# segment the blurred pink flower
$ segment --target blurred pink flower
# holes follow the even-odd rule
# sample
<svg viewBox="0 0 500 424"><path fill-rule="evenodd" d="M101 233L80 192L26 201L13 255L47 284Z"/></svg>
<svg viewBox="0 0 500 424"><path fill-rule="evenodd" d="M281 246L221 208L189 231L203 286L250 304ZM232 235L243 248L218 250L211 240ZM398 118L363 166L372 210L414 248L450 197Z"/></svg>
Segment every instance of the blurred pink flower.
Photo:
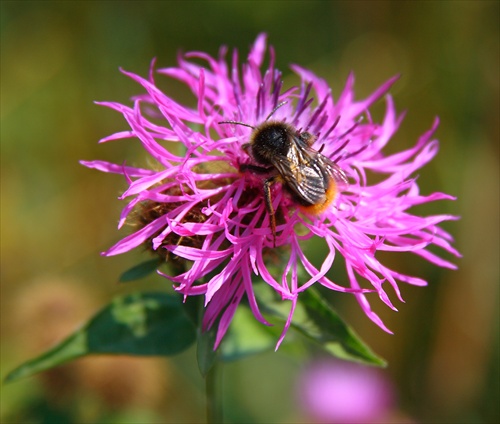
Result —
<svg viewBox="0 0 500 424"><path fill-rule="evenodd" d="M206 307L203 324L206 330L219 320L216 345L220 343L241 300L245 295L256 319L268 325L259 309L251 282L257 274L285 300L291 300L291 310L278 344L282 341L290 324L299 293L316 283L335 291L353 293L369 318L386 331L390 332L368 304L366 293L375 292L384 303L396 311L385 290L390 285L402 302L398 281L421 286L427 282L384 266L376 257L377 251L412 252L439 266L454 269L455 265L431 252L428 246L435 245L454 255L460 256L451 245L452 237L437 225L443 221L457 219L452 215L417 216L408 212L412 206L454 197L439 192L421 196L414 173L436 156L439 142L432 138L438 123L437 119L412 148L390 155L383 154L384 148L401 123L404 114L397 115L391 96L386 95L386 112L381 124L372 121L368 108L386 93L397 78L391 78L364 100L354 101L354 76L350 75L343 91L335 102L327 82L302 67L293 64L292 69L301 80L300 86L283 90L281 74L275 67L274 49L270 48L268 66L262 71L266 47L266 35L260 35L252 46L246 62L240 68L237 50L233 52L230 65L226 61L227 48L221 48L218 59L201 52L192 52L178 57L178 67L157 70L158 74L182 81L195 95L197 107L192 108L179 103L159 89L154 80L154 61L148 79L129 72L121 71L142 86L146 92L135 97L133 107L113 102L98 103L122 113L131 129L103 138L101 142L137 138L156 165L144 168L99 161L81 161L86 167L123 175L129 186L120 198L129 200L121 215L119 228L132 216L137 228L103 254L108 256L120 254L145 244L160 254L182 259L191 265L177 275L165 277L175 282L175 289L186 296L204 295ZM235 120L256 128L271 114L274 122L285 122L297 129L296 136L307 132L315 136L313 146L348 179L348 184L339 183L337 195L327 209L316 215L305 213L284 184L274 184L271 190L277 228L274 235L263 192L264 176L250 170L257 164L242 146L250 140L253 129L220 121ZM318 269L306 255L300 244L314 236L322 237L327 247ZM338 253L344 257L348 280L345 285L326 277ZM282 255L288 255L281 275L273 275L270 264L273 254ZM299 281L299 268L304 269L309 276ZM376 183L370 183L369 174L379 174ZM176 145L168 150L165 142Z"/></svg>
<svg viewBox="0 0 500 424"><path fill-rule="evenodd" d="M308 418L317 422L339 423L343 424L352 423L379 423L386 422L393 413L393 409L395 402L395 392L391 382L380 369L352 363L328 359L312 363L303 370L297 383L297 391L299 404Z"/></svg>

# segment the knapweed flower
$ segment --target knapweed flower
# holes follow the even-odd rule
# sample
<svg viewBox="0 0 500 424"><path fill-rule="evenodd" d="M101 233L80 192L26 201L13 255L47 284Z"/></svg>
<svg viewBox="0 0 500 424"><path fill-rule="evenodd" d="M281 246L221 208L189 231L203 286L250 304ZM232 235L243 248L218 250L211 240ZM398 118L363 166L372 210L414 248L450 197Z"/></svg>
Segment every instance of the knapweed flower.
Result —
<svg viewBox="0 0 500 424"><path fill-rule="evenodd" d="M364 365L334 360L329 358L318 360L307 365L301 372L296 385L297 389L297 401L309 419L314 422L333 423L373 423L396 422L390 419L396 402L395 389L392 383L386 375L378 369ZM403 422L403 417L398 417L398 422Z"/></svg>
<svg viewBox="0 0 500 424"><path fill-rule="evenodd" d="M353 91L354 78L351 74L340 97L335 101L326 82L308 70L296 65L291 67L301 80L300 86L283 89L281 73L276 69L274 50L270 48L267 68L262 70L266 51L266 36L261 34L252 46L246 62L240 68L238 52L234 50L229 64L226 60L227 49L223 46L217 59L199 51L179 56L178 67L158 69L157 74L178 80L190 89L196 100L192 107L181 104L157 87L153 61L148 79L129 72L122 72L141 85L145 92L134 97L132 106L109 102L99 103L122 113L131 129L104 138L101 142L125 139L138 139L155 164L145 168L99 161L81 162L86 166L106 172L123 174L129 186L120 199L129 199L119 221L119 228L127 221L134 222L135 230L103 254L118 255L145 244L160 255L184 263L184 269L176 275L168 276L177 291L185 296L205 295L204 330L218 324L216 347L220 343L243 296L258 321L269 324L260 312L252 283L257 277L269 285L282 299L291 301L290 313L278 345L289 328L299 294L315 283L338 292L353 293L368 318L390 333L366 300L368 292L375 292L384 303L396 310L385 290L389 285L402 301L397 282L425 286L423 279L403 274L384 265L376 258L379 251L412 252L439 266L451 268L456 267L429 250L432 244L458 256L451 245L452 237L437 225L454 217L449 215L415 216L408 211L413 206L453 197L442 193L420 195L415 172L434 157L439 143L432 138L438 121L409 149L388 156L382 152L404 117L396 114L392 98L387 94L385 115L381 123L372 122L368 108L386 93L397 78L391 78L366 99L356 102ZM248 145L253 133L267 121L287 124L285 133L269 137L276 150L273 166L265 166ZM303 242L315 236L322 238L326 247L324 257L311 260L302 248ZM335 281L327 274L338 254L343 256L348 281ZM321 207L311 212L300 193L313 190ZM288 145L277 145L292 135L303 147L292 152ZM278 276L272 261L277 255L287 257ZM307 161L321 154L323 168L314 167ZM299 159L295 157L305 149L310 153ZM379 174L376 183L370 183L369 176ZM331 171L324 168L335 168L336 178L330 178ZM290 188L290 178L295 178L295 191ZM292 162L287 165L280 162L284 157Z"/></svg>

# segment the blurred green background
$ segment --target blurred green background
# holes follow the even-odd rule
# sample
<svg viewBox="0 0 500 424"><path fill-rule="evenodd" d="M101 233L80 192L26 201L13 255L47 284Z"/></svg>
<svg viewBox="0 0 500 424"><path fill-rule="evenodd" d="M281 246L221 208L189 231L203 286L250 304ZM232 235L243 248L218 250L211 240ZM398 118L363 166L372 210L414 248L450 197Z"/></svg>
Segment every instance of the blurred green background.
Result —
<svg viewBox="0 0 500 424"><path fill-rule="evenodd" d="M141 288L163 288L169 283L156 276L126 288L116 283L120 273L143 258L138 252L106 259L98 254L123 236L115 231L121 204L116 198L125 185L120 176L109 176L79 166L78 160L104 159L117 162L142 154L138 143L119 142L98 146L98 139L127 127L119 114L93 104L94 99L127 102L140 88L118 72L120 67L146 76L151 58L157 57L159 67L175 65L178 51L203 50L215 56L221 44L238 48L242 58L259 32L267 32L286 82L291 74L287 65L295 62L311 69L331 83L334 95L339 95L349 71L356 73L356 95L361 99L394 74L403 74L392 90L398 110L409 112L390 149L400 150L411 145L430 126L436 114L442 119L437 135L442 145L438 157L420 173L421 192L442 191L458 196L457 202L442 202L419 209L423 213L453 213L463 218L443 226L456 236L456 245L463 255L457 271L442 270L405 256L400 267L430 281L428 288L402 287L406 304L398 304L399 314L378 305L374 307L396 335L387 335L368 320L350 297L336 293L331 299L357 331L390 364L385 372L398 388L397 416L408 422L497 423L499 416L499 245L499 1L331 1L171 1L167 2L1 1L1 375L61 339L114 295ZM204 387L195 365L193 350L167 361L159 358L91 358L1 388L1 423L41 422L204 422ZM225 366L224 395L228 422L298 422L307 420L296 405L293 386L302 363L281 350ZM384 110L382 101L374 110L375 115ZM177 97L193 102L182 90Z"/></svg>

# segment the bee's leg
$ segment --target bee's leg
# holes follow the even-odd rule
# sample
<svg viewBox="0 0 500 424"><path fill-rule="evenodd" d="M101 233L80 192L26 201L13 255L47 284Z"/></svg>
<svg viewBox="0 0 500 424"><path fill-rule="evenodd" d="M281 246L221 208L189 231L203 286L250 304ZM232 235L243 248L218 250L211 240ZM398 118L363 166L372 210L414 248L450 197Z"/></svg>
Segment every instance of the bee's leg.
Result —
<svg viewBox="0 0 500 424"><path fill-rule="evenodd" d="M264 181L264 193L266 208L268 213L270 217L270 224L273 237L273 246L276 247L276 228L275 211L272 204L271 187L279 178L278 174L269 178Z"/></svg>
<svg viewBox="0 0 500 424"><path fill-rule="evenodd" d="M273 169L273 167L264 167L256 165L250 164L241 164L239 169L241 173L242 172L249 171L258 174L266 174L270 173Z"/></svg>
<svg viewBox="0 0 500 424"><path fill-rule="evenodd" d="M252 157L251 152L251 145L250 143L247 143L243 144L242 148L249 157Z"/></svg>

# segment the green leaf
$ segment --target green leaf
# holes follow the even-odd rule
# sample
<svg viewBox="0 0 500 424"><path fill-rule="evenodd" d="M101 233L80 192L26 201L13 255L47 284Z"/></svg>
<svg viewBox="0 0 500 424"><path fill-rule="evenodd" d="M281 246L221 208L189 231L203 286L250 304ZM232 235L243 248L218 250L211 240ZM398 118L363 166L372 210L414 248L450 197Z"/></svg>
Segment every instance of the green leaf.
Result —
<svg viewBox="0 0 500 424"><path fill-rule="evenodd" d="M213 349L218 329L218 320L209 331L199 334L197 348L197 358L200 371L203 376L206 376L211 370L215 363L219 358L226 362L238 360L243 358L275 348L278 335L276 329L271 327L266 326L256 320L253 314L247 305L242 304L237 309L231 321L230 326L217 351Z"/></svg>
<svg viewBox="0 0 500 424"><path fill-rule="evenodd" d="M215 343L218 325L214 324L209 331L201 332L201 330L197 340L197 356L198 366L201 373L204 378L214 365L218 357L218 350L214 350Z"/></svg>
<svg viewBox="0 0 500 424"><path fill-rule="evenodd" d="M116 298L106 307L96 315L82 328L74 333L54 348L23 364L7 375L5 381L10 382L54 367L69 361L86 355L103 353L112 354L123 354L143 356L157 355L168 356L177 354L188 348L196 340L196 327L184 312L181 297L162 293L138 293Z"/></svg>
<svg viewBox="0 0 500 424"><path fill-rule="evenodd" d="M202 331L202 321L205 310L204 303L204 298L200 296L189 296L184 303L184 309L187 315L198 329L197 336L197 361L200 372L204 378L206 377L218 358L218 350L214 350L215 343L218 325L218 320L213 325L209 331Z"/></svg>
<svg viewBox="0 0 500 424"><path fill-rule="evenodd" d="M185 312L190 319L197 328L201 326L202 319L204 311L204 296L188 296L183 300L184 310Z"/></svg>
<svg viewBox="0 0 500 424"><path fill-rule="evenodd" d="M295 328L307 337L319 343L330 353L339 358L352 361L364 363L369 365L386 366L386 361L374 353L360 338L340 317L328 303L324 300L316 289L310 287L299 295L299 303L304 310L305 314L301 314L299 309L292 325Z"/></svg>
<svg viewBox="0 0 500 424"><path fill-rule="evenodd" d="M162 261L156 258L151 260L143 262L129 269L122 274L119 278L119 283L124 283L134 281L145 277L155 271L159 267Z"/></svg>
<svg viewBox="0 0 500 424"><path fill-rule="evenodd" d="M270 350L275 348L277 340L276 331L273 329L257 321L250 308L241 306L237 309L233 318L228 332L223 339L221 346L222 359L225 361L233 361L255 354Z"/></svg>
<svg viewBox="0 0 500 424"><path fill-rule="evenodd" d="M291 326L310 340L318 343L329 353L339 358L370 365L385 366L386 361L374 353L342 319L329 304L325 301L314 287L310 287L299 295ZM261 310L278 318L284 324L288 316L289 302L276 301L266 286L256 288L256 292L259 296Z"/></svg>

